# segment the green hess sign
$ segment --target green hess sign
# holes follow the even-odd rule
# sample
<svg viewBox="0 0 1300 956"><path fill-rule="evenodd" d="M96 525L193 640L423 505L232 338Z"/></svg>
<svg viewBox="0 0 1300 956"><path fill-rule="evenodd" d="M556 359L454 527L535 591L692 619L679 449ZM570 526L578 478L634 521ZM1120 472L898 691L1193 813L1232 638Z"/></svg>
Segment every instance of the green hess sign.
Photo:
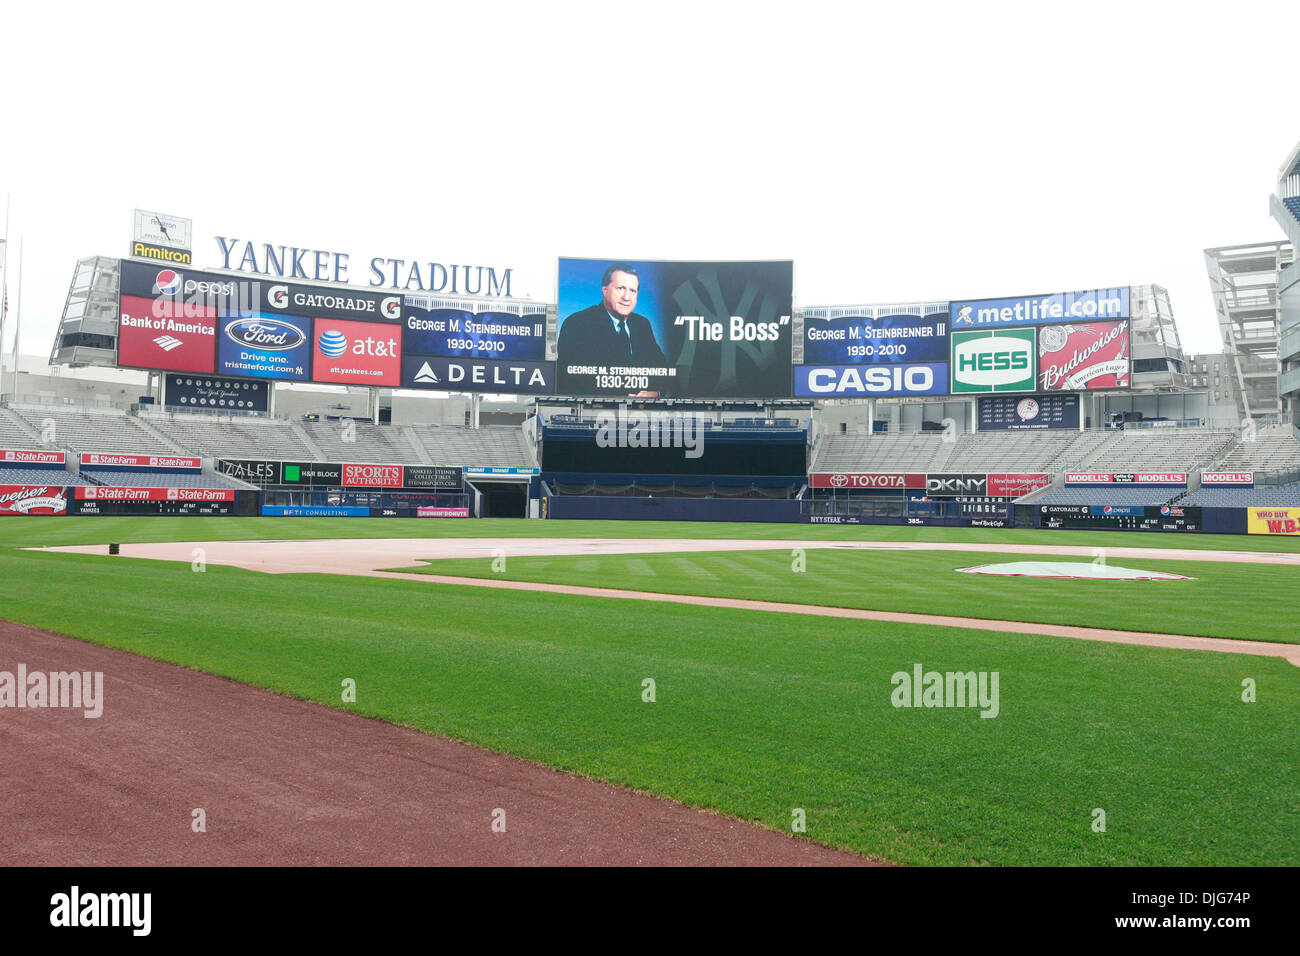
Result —
<svg viewBox="0 0 1300 956"><path fill-rule="evenodd" d="M951 390L952 394L1033 391L1036 385L1037 365L1036 328L957 331L951 332Z"/></svg>

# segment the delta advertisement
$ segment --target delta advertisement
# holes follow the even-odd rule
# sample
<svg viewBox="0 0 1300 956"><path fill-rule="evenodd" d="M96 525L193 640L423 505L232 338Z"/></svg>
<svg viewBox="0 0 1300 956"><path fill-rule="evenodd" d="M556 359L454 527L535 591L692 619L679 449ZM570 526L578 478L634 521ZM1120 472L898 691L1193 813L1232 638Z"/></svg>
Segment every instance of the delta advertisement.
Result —
<svg viewBox="0 0 1300 956"><path fill-rule="evenodd" d="M578 396L616 395L651 398L788 398L791 384L793 261L695 262L560 258L558 272L557 392Z"/></svg>
<svg viewBox="0 0 1300 956"><path fill-rule="evenodd" d="M405 388L514 394L553 394L555 390L555 364L545 361L546 319L545 305L512 307L519 310L474 312L460 304L419 296L406 296L405 301L402 384Z"/></svg>
<svg viewBox="0 0 1300 956"><path fill-rule="evenodd" d="M918 314L899 312L888 307L864 307L859 309L837 308L807 309L804 314L804 365L794 366L794 397L843 396L877 397L946 394L948 386L948 310Z"/></svg>

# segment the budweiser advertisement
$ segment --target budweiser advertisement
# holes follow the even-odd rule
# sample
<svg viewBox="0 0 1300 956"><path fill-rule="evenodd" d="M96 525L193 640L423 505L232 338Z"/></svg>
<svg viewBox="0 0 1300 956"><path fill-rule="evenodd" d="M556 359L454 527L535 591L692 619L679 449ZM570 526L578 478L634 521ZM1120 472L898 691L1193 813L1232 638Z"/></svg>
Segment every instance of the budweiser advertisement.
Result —
<svg viewBox="0 0 1300 956"><path fill-rule="evenodd" d="M63 486L29 485L0 485L0 516L63 515L67 513L68 488Z"/></svg>
<svg viewBox="0 0 1300 956"><path fill-rule="evenodd" d="M34 464L51 464L64 465L66 461L65 453L61 452L29 450L0 450L0 462L5 463Z"/></svg>
<svg viewBox="0 0 1300 956"><path fill-rule="evenodd" d="M342 469L342 485L358 487L390 487L399 488L403 487L403 465L365 464L343 464Z"/></svg>
<svg viewBox="0 0 1300 956"><path fill-rule="evenodd" d="M1012 474L1001 474L989 473L986 493L991 496L1010 497L1020 497L1041 489L1051 484L1051 475L1044 473Z"/></svg>
<svg viewBox="0 0 1300 956"><path fill-rule="evenodd" d="M235 502L235 490L216 488L163 488L96 486L78 486L75 491L76 500L97 501L171 501L194 502Z"/></svg>
<svg viewBox="0 0 1300 956"><path fill-rule="evenodd" d="M1076 391L1106 389L1128 389L1131 384L1131 365L1129 321L1121 321L1042 326L1038 331L1039 369L1039 386L1042 391Z"/></svg>
<svg viewBox="0 0 1300 956"><path fill-rule="evenodd" d="M1222 486L1254 486L1254 472L1203 472L1201 476L1201 485Z"/></svg>
<svg viewBox="0 0 1300 956"><path fill-rule="evenodd" d="M125 454L83 453L80 460L82 466L99 467L108 467L128 469L151 468L184 469L200 470L203 462L198 458Z"/></svg>
<svg viewBox="0 0 1300 956"><path fill-rule="evenodd" d="M811 473L810 484L812 488L852 489L924 489L926 475L919 473Z"/></svg>

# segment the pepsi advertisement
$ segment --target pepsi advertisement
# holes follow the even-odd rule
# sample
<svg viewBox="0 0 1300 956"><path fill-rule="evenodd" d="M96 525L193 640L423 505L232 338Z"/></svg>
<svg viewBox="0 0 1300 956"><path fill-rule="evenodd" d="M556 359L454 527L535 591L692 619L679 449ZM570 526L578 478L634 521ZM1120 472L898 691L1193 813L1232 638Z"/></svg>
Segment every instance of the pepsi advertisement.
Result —
<svg viewBox="0 0 1300 956"><path fill-rule="evenodd" d="M221 319L216 373L288 381L304 381L308 379L311 350L309 320L294 316L276 316L263 313L256 313L250 317Z"/></svg>
<svg viewBox="0 0 1300 956"><path fill-rule="evenodd" d="M703 262L560 258L558 276L557 392L564 395L657 398L773 398L789 396L791 370L793 265L791 260Z"/></svg>
<svg viewBox="0 0 1300 956"><path fill-rule="evenodd" d="M921 315L889 313L873 316L867 308L856 314L845 314L831 318L828 313L846 311L842 309L807 309L804 313L804 363L811 365L882 364L915 364L944 363L948 361L947 334L949 315L945 307L944 311Z"/></svg>

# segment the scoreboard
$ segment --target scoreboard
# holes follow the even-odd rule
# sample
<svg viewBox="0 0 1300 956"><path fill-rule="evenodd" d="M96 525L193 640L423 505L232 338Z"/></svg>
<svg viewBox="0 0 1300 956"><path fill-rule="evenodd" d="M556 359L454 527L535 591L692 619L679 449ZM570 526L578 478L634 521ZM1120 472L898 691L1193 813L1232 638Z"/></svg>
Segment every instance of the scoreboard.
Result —
<svg viewBox="0 0 1300 956"><path fill-rule="evenodd" d="M1040 527L1061 529L1197 532L1202 530L1201 507L1104 505L1039 505Z"/></svg>

